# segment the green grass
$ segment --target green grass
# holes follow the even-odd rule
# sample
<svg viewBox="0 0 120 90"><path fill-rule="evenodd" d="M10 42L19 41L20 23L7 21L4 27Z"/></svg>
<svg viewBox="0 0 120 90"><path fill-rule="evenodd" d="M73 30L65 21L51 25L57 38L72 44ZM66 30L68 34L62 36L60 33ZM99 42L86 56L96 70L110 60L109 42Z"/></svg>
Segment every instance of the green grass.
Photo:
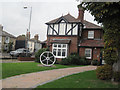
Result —
<svg viewBox="0 0 120 90"><path fill-rule="evenodd" d="M48 83L37 87L38 88L118 88L118 84L117 83L113 83L109 81L105 81L97 79L96 76L95 71L89 71L81 73L68 76L62 78Z"/></svg>
<svg viewBox="0 0 120 90"><path fill-rule="evenodd" d="M54 65L57 67L42 67L37 65L40 63L30 62L27 62L23 63L2 63L2 78L5 78L17 75L29 73L41 71L48 70L57 69L62 68L75 67L75 65L68 66L64 65L60 65L58 64Z"/></svg>

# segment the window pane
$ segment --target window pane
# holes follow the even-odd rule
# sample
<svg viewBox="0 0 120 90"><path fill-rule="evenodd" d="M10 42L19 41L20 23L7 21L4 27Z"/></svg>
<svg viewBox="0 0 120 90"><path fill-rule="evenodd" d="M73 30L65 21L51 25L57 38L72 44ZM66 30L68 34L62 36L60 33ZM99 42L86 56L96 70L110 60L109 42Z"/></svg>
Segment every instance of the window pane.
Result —
<svg viewBox="0 0 120 90"><path fill-rule="evenodd" d="M53 53L56 57L56 49L53 49Z"/></svg>
<svg viewBox="0 0 120 90"><path fill-rule="evenodd" d="M66 49L63 49L62 52L62 56L66 56L65 53L66 53Z"/></svg>
<svg viewBox="0 0 120 90"><path fill-rule="evenodd" d="M94 31L88 31L88 38L94 38Z"/></svg>
<svg viewBox="0 0 120 90"><path fill-rule="evenodd" d="M58 44L59 49L61 46L61 44Z"/></svg>
<svg viewBox="0 0 120 90"><path fill-rule="evenodd" d="M59 31L59 35L65 35L65 33L66 23L61 23L59 24L60 26Z"/></svg>
<svg viewBox="0 0 120 90"><path fill-rule="evenodd" d="M85 56L87 57L91 57L91 49L86 49L85 52Z"/></svg>
<svg viewBox="0 0 120 90"><path fill-rule="evenodd" d="M58 56L61 56L61 49L58 49Z"/></svg>
<svg viewBox="0 0 120 90"><path fill-rule="evenodd" d="M90 54L86 54L85 56L87 57L91 57Z"/></svg>
<svg viewBox="0 0 120 90"><path fill-rule="evenodd" d="M57 44L54 44L54 47L57 47Z"/></svg>
<svg viewBox="0 0 120 90"><path fill-rule="evenodd" d="M67 45L63 44L63 48L67 47L65 46Z"/></svg>

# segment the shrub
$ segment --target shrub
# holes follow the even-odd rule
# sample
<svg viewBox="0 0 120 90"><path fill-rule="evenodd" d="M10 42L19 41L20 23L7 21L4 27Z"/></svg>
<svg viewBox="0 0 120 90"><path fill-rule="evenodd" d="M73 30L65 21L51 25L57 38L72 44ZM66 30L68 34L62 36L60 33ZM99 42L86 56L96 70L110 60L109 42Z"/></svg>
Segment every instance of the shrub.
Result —
<svg viewBox="0 0 120 90"><path fill-rule="evenodd" d="M60 64L67 65L79 65L80 63L80 58L78 54L76 53L72 53L71 55L66 58L62 59L60 63Z"/></svg>
<svg viewBox="0 0 120 90"><path fill-rule="evenodd" d="M41 48L43 49L39 49L35 54L35 62L41 63L40 62L40 55L44 52L49 50L46 48Z"/></svg>
<svg viewBox="0 0 120 90"><path fill-rule="evenodd" d="M62 59L62 62L61 60L60 64L65 65L89 65L90 63L90 61L88 59L87 61L85 57L80 57L79 54L75 53L71 53L71 55L66 58Z"/></svg>
<svg viewBox="0 0 120 90"><path fill-rule="evenodd" d="M116 48L108 47L110 48L105 48L104 52L105 50L104 55L104 59L106 64L112 65L118 60L118 56L116 50Z"/></svg>
<svg viewBox="0 0 120 90"><path fill-rule="evenodd" d="M91 60L86 60L85 66L86 65L91 65Z"/></svg>
<svg viewBox="0 0 120 90"><path fill-rule="evenodd" d="M86 57L81 57L80 60L81 65L90 65L91 64L91 60L87 60Z"/></svg>
<svg viewBox="0 0 120 90"><path fill-rule="evenodd" d="M110 65L104 64L106 65L101 66L96 69L96 73L97 77L98 78L102 80L110 80L112 77L112 66Z"/></svg>
<svg viewBox="0 0 120 90"><path fill-rule="evenodd" d="M95 59L96 60L92 60L91 63L91 64L97 66L95 65L100 65L100 62L99 61Z"/></svg>
<svg viewBox="0 0 120 90"><path fill-rule="evenodd" d="M114 72L113 75L114 81L119 82L120 82L120 72Z"/></svg>

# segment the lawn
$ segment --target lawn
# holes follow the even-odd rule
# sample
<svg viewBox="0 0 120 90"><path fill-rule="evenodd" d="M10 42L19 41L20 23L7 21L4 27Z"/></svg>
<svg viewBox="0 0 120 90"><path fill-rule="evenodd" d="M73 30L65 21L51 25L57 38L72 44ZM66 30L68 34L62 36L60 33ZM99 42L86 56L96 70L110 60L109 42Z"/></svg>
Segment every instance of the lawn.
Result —
<svg viewBox="0 0 120 90"><path fill-rule="evenodd" d="M104 81L97 79L95 72L96 71L89 71L81 73L68 76L62 78L48 83L37 87L38 88L118 88L118 85L119 84L108 81Z"/></svg>
<svg viewBox="0 0 120 90"><path fill-rule="evenodd" d="M17 75L29 73L42 71L47 70L57 69L62 68L75 67L75 65L68 66L64 65L60 65L58 64L54 65L57 67L45 67L41 66L43 67L37 65L40 63L30 62L26 62L24 63L2 63L2 78L5 78Z"/></svg>

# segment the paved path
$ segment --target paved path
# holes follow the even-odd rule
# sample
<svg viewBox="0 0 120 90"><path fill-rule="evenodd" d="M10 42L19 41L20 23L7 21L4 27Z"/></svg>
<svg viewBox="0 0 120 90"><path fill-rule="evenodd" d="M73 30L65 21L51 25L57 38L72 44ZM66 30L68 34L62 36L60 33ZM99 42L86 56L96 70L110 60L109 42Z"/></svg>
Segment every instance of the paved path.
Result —
<svg viewBox="0 0 120 90"><path fill-rule="evenodd" d="M71 68L57 69L45 71L43 71L35 73L25 74L12 77L5 79L2 80L2 87L5 88L34 88L39 85L41 85L45 83L49 82L53 80L55 80L62 77L73 74L77 73L91 70L95 70L96 68L96 66L85 66L83 67L77 67Z"/></svg>

